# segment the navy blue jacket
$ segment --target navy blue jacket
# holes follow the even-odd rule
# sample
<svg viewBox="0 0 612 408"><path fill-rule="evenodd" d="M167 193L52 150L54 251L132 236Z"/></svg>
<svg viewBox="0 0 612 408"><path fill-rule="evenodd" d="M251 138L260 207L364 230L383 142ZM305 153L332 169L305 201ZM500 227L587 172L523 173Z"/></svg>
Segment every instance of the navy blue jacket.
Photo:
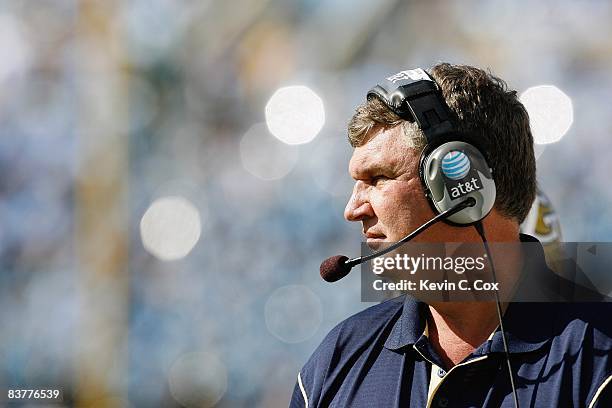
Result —
<svg viewBox="0 0 612 408"><path fill-rule="evenodd" d="M403 296L371 307L343 321L328 334L301 370L290 403L291 407L426 407L432 363L445 367L423 333L427 314L427 305L409 296ZM504 321L520 407L612 407L612 303L511 303L505 312ZM431 406L448 407L514 407L512 393L504 357L501 332L497 331L492 337L474 350L468 357L444 374L444 379L432 398ZM537 260L545 267L543 252Z"/></svg>

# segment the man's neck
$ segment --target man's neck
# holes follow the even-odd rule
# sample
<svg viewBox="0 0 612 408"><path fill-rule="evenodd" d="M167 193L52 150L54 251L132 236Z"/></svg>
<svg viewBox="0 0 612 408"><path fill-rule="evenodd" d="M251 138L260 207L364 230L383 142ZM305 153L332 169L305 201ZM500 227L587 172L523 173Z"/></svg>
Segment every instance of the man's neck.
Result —
<svg viewBox="0 0 612 408"><path fill-rule="evenodd" d="M429 312L427 318L429 339L433 347L441 358L445 366L449 368L457 364L470 354L489 337L499 324L495 302L459 302L453 303L449 302L429 306Z"/></svg>
<svg viewBox="0 0 612 408"><path fill-rule="evenodd" d="M495 302L442 302L429 304L428 323L429 340L445 365L449 368L461 362L486 340L497 327L499 323ZM523 259L519 245L492 249L493 258L498 260L495 265L497 280L505 282L500 286L510 289L514 288L523 266ZM489 242L519 243L519 227L516 221L502 216L494 209L483 222L486 236ZM480 242L481 238L472 228L458 229L453 236L457 242ZM502 304L502 311L506 308Z"/></svg>

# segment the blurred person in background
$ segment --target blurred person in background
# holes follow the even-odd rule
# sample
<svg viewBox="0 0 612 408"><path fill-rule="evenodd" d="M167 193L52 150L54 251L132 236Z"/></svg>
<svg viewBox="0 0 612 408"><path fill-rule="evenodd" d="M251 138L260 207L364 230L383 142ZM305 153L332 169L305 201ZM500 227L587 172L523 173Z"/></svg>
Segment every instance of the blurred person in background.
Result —
<svg viewBox="0 0 612 408"><path fill-rule="evenodd" d="M532 205L531 209L520 226L520 231L525 234L530 235L538 239L543 246L548 266L555 272L562 275L564 270L561 264L561 259L563 259L562 240L562 231L558 215L548 196L539 188L536 190L536 196Z"/></svg>
<svg viewBox="0 0 612 408"><path fill-rule="evenodd" d="M296 407L480 406L515 406L555 407L576 406L601 407L612 405L612 328L610 303L507 303L502 306L507 347L494 302L434 302L427 304L406 295L369 308L343 321L329 333L300 371L290 405ZM439 64L428 73L438 85L442 97L456 118L459 130L474 135L485 149L493 169L496 192L495 205L482 222L489 242L538 242L535 238L520 233L520 225L528 215L536 196L536 170L532 138L527 113L513 91L509 91L503 81L475 67ZM419 176L419 159L427 141L416 124L403 119L379 98L371 98L357 109L349 124L349 139L354 149L348 172L357 181L344 213L348 221L361 222L369 245L398 241L434 216ZM438 222L419 237L420 242L481 242L477 230ZM546 265L543 251L540 245L535 257L516 257L511 265L499 265L512 271L538 270L547 276L553 275ZM513 374L505 370L505 351ZM513 404L514 393L518 404Z"/></svg>

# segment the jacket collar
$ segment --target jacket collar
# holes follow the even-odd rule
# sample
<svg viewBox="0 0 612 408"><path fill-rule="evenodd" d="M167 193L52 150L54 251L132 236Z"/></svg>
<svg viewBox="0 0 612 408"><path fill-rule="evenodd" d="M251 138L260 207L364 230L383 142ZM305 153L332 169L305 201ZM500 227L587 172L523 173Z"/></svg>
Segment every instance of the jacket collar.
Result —
<svg viewBox="0 0 612 408"><path fill-rule="evenodd" d="M400 317L394 325L385 343L385 347L391 350L396 350L415 343L423 333L425 327L427 310L427 304L418 301L409 295L405 295L402 313Z"/></svg>
<svg viewBox="0 0 612 408"><path fill-rule="evenodd" d="M550 303L510 303L504 315L504 323L509 353L523 353L537 350L542 347L551 339L553 332L553 321L554 311ZM416 343L423 333L426 324L427 304L419 301L409 295L405 295L402 313L400 317L395 323L385 343L387 349L396 350ZM491 339L486 341L474 351L473 355L482 355L491 352L503 352L503 339L499 329ZM543 249L540 244L538 249L532 252L526 262L530 271L536 269L551 273L546 266ZM520 238L522 242L538 242L535 238L521 233Z"/></svg>

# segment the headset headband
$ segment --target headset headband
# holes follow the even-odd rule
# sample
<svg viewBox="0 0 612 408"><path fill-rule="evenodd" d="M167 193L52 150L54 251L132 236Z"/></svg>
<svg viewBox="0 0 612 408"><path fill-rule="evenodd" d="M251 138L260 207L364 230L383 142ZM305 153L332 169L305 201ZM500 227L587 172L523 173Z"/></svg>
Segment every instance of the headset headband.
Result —
<svg viewBox="0 0 612 408"><path fill-rule="evenodd" d="M402 71L387 78L382 84L378 84L367 93L367 99L377 97L390 109L402 118L411 122L416 122L425 135L428 145L433 143L441 136L455 131L455 127L449 110L434 80L421 68Z"/></svg>
<svg viewBox="0 0 612 408"><path fill-rule="evenodd" d="M368 92L367 99L377 97L391 110L405 120L416 123L425 135L427 143L421 154L419 162L419 175L426 195L434 211L439 214L452 208L468 196L474 198L476 204L450 217L445 221L457 225L469 225L483 219L490 211L495 203L496 191L491 169L481 149L472 142L474 138L464 132L459 132L457 124L441 93L438 85L422 68L402 71L387 78Z"/></svg>

